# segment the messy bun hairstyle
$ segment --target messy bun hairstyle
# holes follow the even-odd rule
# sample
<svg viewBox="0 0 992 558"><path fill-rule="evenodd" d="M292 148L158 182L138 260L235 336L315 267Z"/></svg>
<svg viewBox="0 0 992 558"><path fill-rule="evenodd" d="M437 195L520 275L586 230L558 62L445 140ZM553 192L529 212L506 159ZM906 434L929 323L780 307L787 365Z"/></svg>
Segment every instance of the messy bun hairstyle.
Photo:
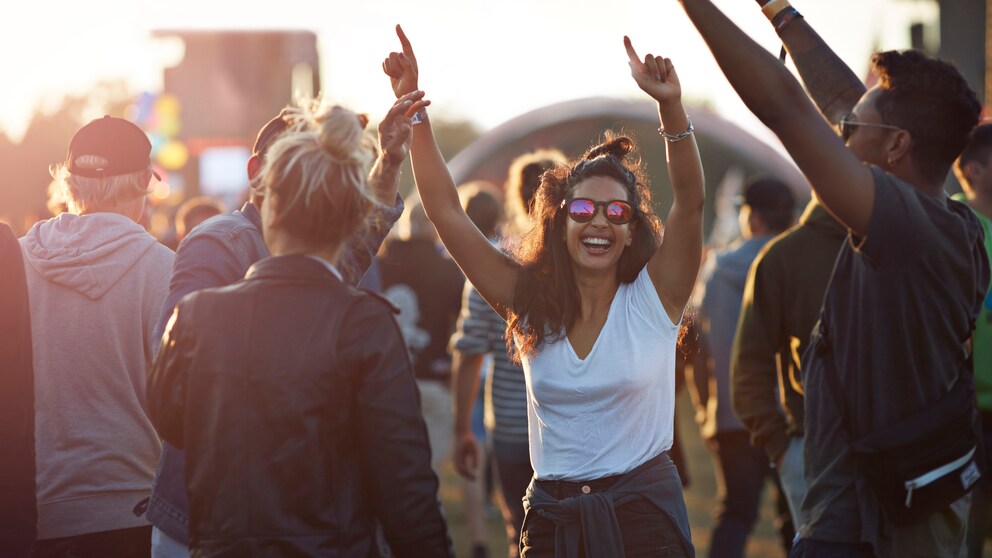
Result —
<svg viewBox="0 0 992 558"><path fill-rule="evenodd" d="M368 192L367 179L375 154L374 143L364 130L367 119L343 107L334 106L318 109L312 105L287 111L286 117L292 126L269 147L261 173L266 198L275 198L275 214L279 227L300 240L319 245L339 244L361 226L374 203Z"/></svg>
<svg viewBox="0 0 992 558"><path fill-rule="evenodd" d="M515 288L513 308L508 310L507 347L517 346L517 350L512 356L519 361L520 355L531 354L545 342L558 342L575 322L581 303L572 268L572 262L564 238L567 212L561 205L578 183L595 176L613 178L626 189L628 201L634 209L631 244L624 249L618 262L617 277L621 283L632 283L660 245L662 225L651 205L651 198L641 160L636 155L636 146L631 138L608 131L603 142L587 150L583 156L567 165L555 164L542 175L531 215L535 227L515 246L514 255L523 268Z"/></svg>

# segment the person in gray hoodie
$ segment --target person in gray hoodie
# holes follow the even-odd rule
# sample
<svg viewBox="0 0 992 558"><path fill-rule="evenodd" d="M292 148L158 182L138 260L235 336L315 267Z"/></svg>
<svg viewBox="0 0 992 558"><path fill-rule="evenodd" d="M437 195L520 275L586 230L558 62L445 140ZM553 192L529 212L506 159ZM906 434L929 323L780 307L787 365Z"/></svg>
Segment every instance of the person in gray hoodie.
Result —
<svg viewBox="0 0 992 558"><path fill-rule="evenodd" d="M20 240L29 295L34 358L38 531L34 557L99 556L103 558L148 556L150 546L150 525L131 510L149 494L161 445L146 412L145 373L152 355L153 331L167 291L174 254L137 224L153 172L150 165L150 144L144 132L130 122L108 116L91 122L77 131L70 142L66 161L51 171L64 190L70 211L34 225Z"/></svg>
<svg viewBox="0 0 992 558"><path fill-rule="evenodd" d="M746 427L736 417L731 403L730 358L749 268L761 249L771 238L787 229L793 223L795 201L788 186L774 178L759 178L748 182L739 201L742 242L710 259L703 272L703 289L699 312L702 345L708 356L704 364L693 366L693 378L688 384L700 417L701 433L712 451L718 488L718 503L710 553L710 557L733 558L743 556L747 538L757 518L759 499L765 480L770 474L769 460L763 451L751 445ZM783 525L783 544L787 546L792 538L792 526Z"/></svg>

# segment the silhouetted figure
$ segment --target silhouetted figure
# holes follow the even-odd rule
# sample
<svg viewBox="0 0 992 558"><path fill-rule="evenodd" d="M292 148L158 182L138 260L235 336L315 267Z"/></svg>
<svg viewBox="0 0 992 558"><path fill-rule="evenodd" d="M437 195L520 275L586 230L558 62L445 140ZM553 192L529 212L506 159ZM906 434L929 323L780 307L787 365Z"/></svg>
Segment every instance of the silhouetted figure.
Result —
<svg viewBox="0 0 992 558"><path fill-rule="evenodd" d="M793 525L798 529L805 521L800 507L806 492L803 459L804 406L800 357L809 345L809 334L817 320L838 252L847 235L847 230L831 216L823 206L814 199L809 202L797 226L769 242L752 265L745 292L731 360L732 398L735 412L748 429L754 446L762 449L774 465L789 507Z"/></svg>
<svg viewBox="0 0 992 558"><path fill-rule="evenodd" d="M731 402L730 358L749 269L761 249L774 236L782 232L792 224L795 200L788 186L775 178L758 178L747 183L742 193L739 218L743 241L722 252L712 254L702 273L699 312L702 340L708 356L704 365L692 367L695 380L688 383L691 391L696 382L709 384L708 397L703 398L696 394L701 433L712 453L717 483L717 507L710 547L710 556L716 558L735 558L743 556L749 534L757 520L761 495L766 479L774 476L764 451L751 445L747 430L735 415ZM792 540L787 533L782 539L787 546ZM787 530L794 534L790 521Z"/></svg>
<svg viewBox="0 0 992 558"><path fill-rule="evenodd" d="M34 380L30 313L24 267L20 248L13 232L7 224L0 223L0 458L0 547L9 558L29 558L37 533L37 522L35 446Z"/></svg>
<svg viewBox="0 0 992 558"><path fill-rule="evenodd" d="M177 211L175 218L176 242L180 243L196 226L210 218L228 212L223 203L212 198L200 196L192 198L184 202Z"/></svg>
<svg viewBox="0 0 992 558"><path fill-rule="evenodd" d="M992 124L983 124L973 129L968 143L954 166L954 171L964 191L953 198L969 204L982 226L986 253L992 260ZM972 338L974 357L973 367L975 378L977 400L982 422L982 428L986 448L992 448L992 289L987 294L981 311L978 317ZM969 522L968 544L970 556L981 557L983 544L989 529L989 513L992 508L992 482L985 476L976 487Z"/></svg>

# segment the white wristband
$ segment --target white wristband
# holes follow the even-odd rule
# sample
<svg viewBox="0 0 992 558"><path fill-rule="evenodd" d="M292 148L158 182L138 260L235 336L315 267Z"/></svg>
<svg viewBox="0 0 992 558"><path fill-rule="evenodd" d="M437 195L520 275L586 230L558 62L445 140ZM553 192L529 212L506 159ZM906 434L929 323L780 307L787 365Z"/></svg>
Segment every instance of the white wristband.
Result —
<svg viewBox="0 0 992 558"><path fill-rule="evenodd" d="M792 6L788 0L772 0L761 7L762 11L769 21L773 20L780 12Z"/></svg>

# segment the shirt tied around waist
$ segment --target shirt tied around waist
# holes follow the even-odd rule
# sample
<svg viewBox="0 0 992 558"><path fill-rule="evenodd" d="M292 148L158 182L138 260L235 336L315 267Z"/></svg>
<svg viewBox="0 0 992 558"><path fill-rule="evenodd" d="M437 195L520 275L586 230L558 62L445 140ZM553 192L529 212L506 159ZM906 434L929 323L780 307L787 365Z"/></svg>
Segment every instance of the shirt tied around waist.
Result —
<svg viewBox="0 0 992 558"><path fill-rule="evenodd" d="M676 469L667 452L664 452L624 474L584 482L532 480L524 499L525 514L534 513L555 523L555 558L580 558L580 543L587 557L600 556L623 557L624 553L620 529L615 509L638 499L645 499L668 516L679 532L682 546L689 557L695 556L680 481ZM566 492L578 492L576 496L557 497L552 492L560 494Z"/></svg>

